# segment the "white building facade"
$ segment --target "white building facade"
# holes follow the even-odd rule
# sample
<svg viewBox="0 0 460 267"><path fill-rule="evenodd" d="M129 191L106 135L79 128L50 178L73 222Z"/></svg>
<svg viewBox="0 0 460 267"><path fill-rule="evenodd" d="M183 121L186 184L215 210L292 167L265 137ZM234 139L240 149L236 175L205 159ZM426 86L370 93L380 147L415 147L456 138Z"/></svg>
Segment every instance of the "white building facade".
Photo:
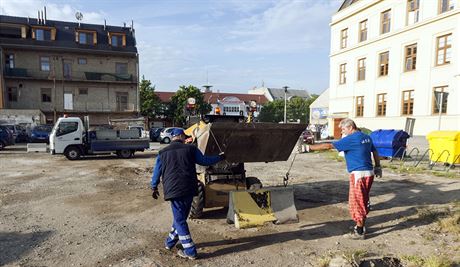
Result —
<svg viewBox="0 0 460 267"><path fill-rule="evenodd" d="M346 0L339 11L333 15L331 23L330 90L329 98L330 134L336 136L338 131L338 122L343 118L348 117L354 119L360 127L365 127L372 130L381 129L404 129L408 118L415 119L413 135L425 135L434 130L460 130L460 94L459 90L460 80L459 48L460 44L460 0Z"/></svg>

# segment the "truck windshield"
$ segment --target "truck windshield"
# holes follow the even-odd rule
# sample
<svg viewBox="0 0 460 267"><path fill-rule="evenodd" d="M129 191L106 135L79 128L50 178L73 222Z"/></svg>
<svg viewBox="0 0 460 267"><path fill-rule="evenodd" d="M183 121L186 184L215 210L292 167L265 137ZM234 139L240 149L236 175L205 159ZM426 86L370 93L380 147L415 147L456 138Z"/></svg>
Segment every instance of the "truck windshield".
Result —
<svg viewBox="0 0 460 267"><path fill-rule="evenodd" d="M56 136L59 136L67 134L73 132L77 131L78 127L78 123L76 122L60 122L57 129L56 130Z"/></svg>

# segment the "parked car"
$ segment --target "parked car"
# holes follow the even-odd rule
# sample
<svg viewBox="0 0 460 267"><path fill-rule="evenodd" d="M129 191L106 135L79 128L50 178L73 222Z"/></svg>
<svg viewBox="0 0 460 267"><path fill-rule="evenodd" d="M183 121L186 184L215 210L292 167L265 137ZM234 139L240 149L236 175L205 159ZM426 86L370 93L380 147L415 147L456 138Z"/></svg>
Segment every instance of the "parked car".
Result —
<svg viewBox="0 0 460 267"><path fill-rule="evenodd" d="M26 126L20 125L16 125L17 131L17 136L15 140L16 143L20 143L27 142L28 140L28 136Z"/></svg>
<svg viewBox="0 0 460 267"><path fill-rule="evenodd" d="M13 124L3 124L3 126L7 127L13 135L14 139L16 140L16 139L18 135L19 130L17 125Z"/></svg>
<svg viewBox="0 0 460 267"><path fill-rule="evenodd" d="M309 144L314 144L315 140L314 134L313 132L309 130L306 130L302 132L302 139L304 143Z"/></svg>
<svg viewBox="0 0 460 267"><path fill-rule="evenodd" d="M162 127L153 127L155 128L151 128L149 134L151 142L159 142L161 141L160 136L161 130L162 132L164 128Z"/></svg>
<svg viewBox="0 0 460 267"><path fill-rule="evenodd" d="M49 136L52 130L52 125L36 125L31 131L29 138L29 142L44 142L49 143Z"/></svg>
<svg viewBox="0 0 460 267"><path fill-rule="evenodd" d="M162 143L166 143L166 144L170 143L172 138L171 133L173 130L174 129L183 129L179 127L167 127L169 128L165 128L162 132L161 130L160 137L160 142Z"/></svg>
<svg viewBox="0 0 460 267"><path fill-rule="evenodd" d="M142 138L148 138L148 132L144 130L144 127L142 126L128 126L128 129L137 129L139 133L139 137Z"/></svg>
<svg viewBox="0 0 460 267"><path fill-rule="evenodd" d="M7 126L1 125L0 126L0 150L2 150L7 146L14 145L15 143L15 139L12 132L11 132Z"/></svg>

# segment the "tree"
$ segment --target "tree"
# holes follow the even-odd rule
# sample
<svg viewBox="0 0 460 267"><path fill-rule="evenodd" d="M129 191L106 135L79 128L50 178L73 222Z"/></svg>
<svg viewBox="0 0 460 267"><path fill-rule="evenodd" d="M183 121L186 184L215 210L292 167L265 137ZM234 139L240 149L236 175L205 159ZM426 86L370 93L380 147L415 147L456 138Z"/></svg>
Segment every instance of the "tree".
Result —
<svg viewBox="0 0 460 267"><path fill-rule="evenodd" d="M310 99L306 99L299 97L293 97L288 100L286 110L287 110L286 115L288 121L295 121L300 120L301 123L307 123L309 120L310 106L313 101L319 96L317 95L312 95ZM279 99L267 103L263 106L259 115L258 120L262 122L280 122L284 121L284 99Z"/></svg>
<svg viewBox="0 0 460 267"><path fill-rule="evenodd" d="M152 85L150 80L146 80L143 75L140 85L140 92L139 90L140 98L140 109L141 115L145 116L152 119L159 116L161 112L161 102L159 98L155 93L155 86Z"/></svg>
<svg viewBox="0 0 460 267"><path fill-rule="evenodd" d="M275 101L265 103L262 107L262 108L257 118L260 122L275 122L277 123L284 120L284 100L273 100Z"/></svg>
<svg viewBox="0 0 460 267"><path fill-rule="evenodd" d="M197 115L209 113L212 109L211 105L204 101L204 96L198 88L192 85L186 86L182 85L179 89L173 97L172 97L170 105L170 109L173 114L173 119L175 124L181 125L185 125L186 121L185 112L184 112L187 101L187 99L191 97L195 98L196 102L195 108Z"/></svg>

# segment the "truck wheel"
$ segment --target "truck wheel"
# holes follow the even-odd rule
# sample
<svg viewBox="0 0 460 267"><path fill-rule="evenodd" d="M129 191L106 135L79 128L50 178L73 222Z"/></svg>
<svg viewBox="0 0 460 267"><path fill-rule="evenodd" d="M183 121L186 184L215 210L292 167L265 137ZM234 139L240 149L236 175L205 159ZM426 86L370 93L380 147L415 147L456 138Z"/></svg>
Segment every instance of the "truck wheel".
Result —
<svg viewBox="0 0 460 267"><path fill-rule="evenodd" d="M198 181L198 195L193 198L193 200L189 217L192 219L196 219L200 218L203 214L203 211L205 203L205 191L204 184L200 181Z"/></svg>
<svg viewBox="0 0 460 267"><path fill-rule="evenodd" d="M247 189L251 190L255 190L260 189L262 188L262 184L260 180L256 177L247 177L246 180Z"/></svg>
<svg viewBox="0 0 460 267"><path fill-rule="evenodd" d="M124 149L122 150L117 151L118 158L119 157L125 159L131 158L132 154L133 154L131 150Z"/></svg>
<svg viewBox="0 0 460 267"><path fill-rule="evenodd" d="M79 148L74 146L67 148L64 153L67 159L72 160L78 160L80 158L81 154L81 152Z"/></svg>

